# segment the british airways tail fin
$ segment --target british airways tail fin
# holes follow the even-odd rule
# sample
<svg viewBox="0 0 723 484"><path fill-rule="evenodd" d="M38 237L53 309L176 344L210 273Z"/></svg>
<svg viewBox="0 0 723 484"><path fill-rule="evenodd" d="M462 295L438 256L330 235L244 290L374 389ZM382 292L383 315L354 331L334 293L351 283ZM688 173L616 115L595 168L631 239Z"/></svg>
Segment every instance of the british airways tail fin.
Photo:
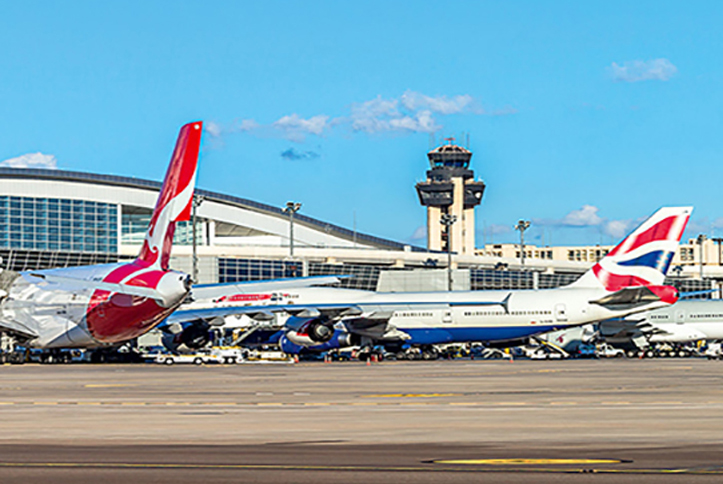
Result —
<svg viewBox="0 0 723 484"><path fill-rule="evenodd" d="M163 270L168 270L171 250L176 222L189 220L191 212L197 169L197 165L202 129L202 121L187 124L181 128L175 148L139 255L136 263L147 266L154 266Z"/></svg>
<svg viewBox="0 0 723 484"><path fill-rule="evenodd" d="M631 287L662 285L669 267L692 211L692 207L664 207L657 211L580 278L568 287L593 288L603 288L612 292Z"/></svg>

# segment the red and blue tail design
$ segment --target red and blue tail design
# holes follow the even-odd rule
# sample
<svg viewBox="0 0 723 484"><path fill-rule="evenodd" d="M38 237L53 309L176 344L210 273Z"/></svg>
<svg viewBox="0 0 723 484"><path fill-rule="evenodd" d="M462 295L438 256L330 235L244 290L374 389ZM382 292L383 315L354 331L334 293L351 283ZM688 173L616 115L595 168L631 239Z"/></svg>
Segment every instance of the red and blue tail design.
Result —
<svg viewBox="0 0 723 484"><path fill-rule="evenodd" d="M658 210L571 286L578 287L601 287L612 292L629 287L662 285L692 211L692 207L666 207Z"/></svg>
<svg viewBox="0 0 723 484"><path fill-rule="evenodd" d="M186 125L181 128L173 155L167 172L139 255L136 261L139 265L156 267L162 270L168 270L171 250L175 228L175 222L189 220L191 212L202 129L202 122L194 122Z"/></svg>

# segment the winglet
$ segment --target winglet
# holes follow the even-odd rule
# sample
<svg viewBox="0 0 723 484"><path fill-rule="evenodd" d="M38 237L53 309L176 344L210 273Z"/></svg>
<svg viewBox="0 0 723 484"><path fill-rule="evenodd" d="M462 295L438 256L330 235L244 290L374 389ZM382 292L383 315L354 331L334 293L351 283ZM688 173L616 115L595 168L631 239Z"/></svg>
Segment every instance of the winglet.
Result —
<svg viewBox="0 0 723 484"><path fill-rule="evenodd" d="M140 252L136 262L146 266L156 266L163 270L168 270L171 250L175 228L175 222L186 221L190 219L202 130L202 121L187 124L181 128L175 148Z"/></svg>

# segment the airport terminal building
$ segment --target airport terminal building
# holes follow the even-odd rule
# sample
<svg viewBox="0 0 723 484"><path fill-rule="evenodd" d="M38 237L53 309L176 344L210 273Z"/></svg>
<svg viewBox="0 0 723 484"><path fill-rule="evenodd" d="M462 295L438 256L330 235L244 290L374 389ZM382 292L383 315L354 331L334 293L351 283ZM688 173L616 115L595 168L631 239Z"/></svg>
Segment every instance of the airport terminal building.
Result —
<svg viewBox="0 0 723 484"><path fill-rule="evenodd" d="M333 274L355 275L343 284L348 287L373 290L425 290L446 288L447 254L357 232L298 213L294 215L294 254L290 253L290 216L280 208L238 197L199 189L196 222L197 280L202 283L222 282ZM27 270L112 262L135 257L139 250L160 188L159 182L127 177L57 170L0 167L0 255L3 259L2 267L13 270ZM479 251L475 254L454 254L454 289L553 288L572 282L590 266L589 261L530 258L523 272L519 260L506 254L489 254ZM192 274L193 230L191 222L183 222L177 225L172 267ZM697 288L710 287L710 282L686 279L686 285Z"/></svg>

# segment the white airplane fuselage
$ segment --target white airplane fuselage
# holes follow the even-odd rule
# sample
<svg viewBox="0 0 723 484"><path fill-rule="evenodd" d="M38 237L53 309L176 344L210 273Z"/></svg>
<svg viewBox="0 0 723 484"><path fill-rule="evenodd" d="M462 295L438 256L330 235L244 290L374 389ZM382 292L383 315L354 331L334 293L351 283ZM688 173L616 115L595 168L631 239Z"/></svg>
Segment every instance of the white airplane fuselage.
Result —
<svg viewBox="0 0 723 484"><path fill-rule="evenodd" d="M190 290L189 276L170 270L169 264L176 222L190 219L202 130L202 122L185 124L181 129L138 256L133 262L15 273L10 271L3 273L0 307L0 329L19 335L29 346L43 348L91 347L116 344L130 340L146 332L159 323L178 307Z"/></svg>
<svg viewBox="0 0 723 484"><path fill-rule="evenodd" d="M396 293L381 293L348 289L313 287L287 291L280 299L267 300L267 305L290 305L309 306L340 305L358 306L364 309L361 319L384 315L387 324L410 336L409 344L433 344L464 341L494 341L515 339L574 325L578 325L630 314L632 310L613 310L591 302L611 293L602 289L576 288L564 288L540 290L511 290ZM663 306L667 303L658 301L636 309L643 310Z"/></svg>
<svg viewBox="0 0 723 484"><path fill-rule="evenodd" d="M131 263L98 265L40 271L21 272L6 291L7 295L0 304L0 315L20 329L37 336L27 341L27 346L39 348L89 348L113 344L131 339L147 331L160 322L180 304L188 291L185 274L138 267ZM114 294L91 287L93 283L109 281L132 284L155 289L162 298L152 299L124 294ZM66 281L64 278L87 282L88 286Z"/></svg>
<svg viewBox="0 0 723 484"><path fill-rule="evenodd" d="M716 340L723 339L723 301L719 300L695 301L690 300L679 302L671 306L644 313L645 339L650 343L686 343L704 340ZM605 324L611 331L616 327L614 322Z"/></svg>

